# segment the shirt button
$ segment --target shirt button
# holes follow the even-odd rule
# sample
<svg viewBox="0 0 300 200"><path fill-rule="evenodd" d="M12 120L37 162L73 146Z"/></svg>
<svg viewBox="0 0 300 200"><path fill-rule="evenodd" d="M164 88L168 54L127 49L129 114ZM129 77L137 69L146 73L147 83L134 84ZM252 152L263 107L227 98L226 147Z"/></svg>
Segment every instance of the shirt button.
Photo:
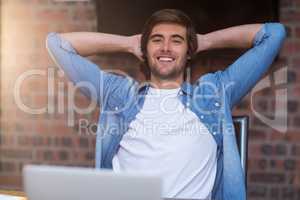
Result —
<svg viewBox="0 0 300 200"><path fill-rule="evenodd" d="M116 110L120 109L116 106L115 109Z"/></svg>
<svg viewBox="0 0 300 200"><path fill-rule="evenodd" d="M181 91L180 90L179 95L183 95L183 92Z"/></svg>
<svg viewBox="0 0 300 200"><path fill-rule="evenodd" d="M217 101L215 104L216 107L219 107L220 105L219 101L218 103Z"/></svg>
<svg viewBox="0 0 300 200"><path fill-rule="evenodd" d="M204 119L204 116L202 115L199 117L202 119Z"/></svg>
<svg viewBox="0 0 300 200"><path fill-rule="evenodd" d="M188 103L187 101L187 107L191 106L190 105L189 101Z"/></svg>
<svg viewBox="0 0 300 200"><path fill-rule="evenodd" d="M214 130L213 135L216 135L216 132Z"/></svg>

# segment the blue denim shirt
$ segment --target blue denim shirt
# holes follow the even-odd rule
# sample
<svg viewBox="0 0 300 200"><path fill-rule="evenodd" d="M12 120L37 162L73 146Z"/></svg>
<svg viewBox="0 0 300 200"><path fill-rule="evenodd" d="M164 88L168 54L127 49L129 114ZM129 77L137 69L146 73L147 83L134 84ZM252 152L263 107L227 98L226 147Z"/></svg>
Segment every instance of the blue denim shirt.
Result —
<svg viewBox="0 0 300 200"><path fill-rule="evenodd" d="M185 81L181 86L179 97L184 106L190 108L206 126L217 143L217 174L212 193L212 199L219 200L237 200L246 199L246 194L244 182L244 176L241 165L236 141L231 112L232 108L240 101L259 80L268 69L278 52L285 37L285 31L284 26L278 23L266 23L256 35L253 43L253 47L246 52L227 68L223 71L202 75L193 85ZM80 88L84 94L97 102L101 109L101 113L98 125L96 141L96 168L112 168L112 159L118 150L119 144L129 125L142 107L149 88L149 83L142 84L131 78L110 73L104 71L95 64L77 54L76 50L72 47L70 43L62 38L56 33L50 33L47 38L47 47L50 55L57 65L65 72L68 77L74 84L87 83L92 87Z"/></svg>

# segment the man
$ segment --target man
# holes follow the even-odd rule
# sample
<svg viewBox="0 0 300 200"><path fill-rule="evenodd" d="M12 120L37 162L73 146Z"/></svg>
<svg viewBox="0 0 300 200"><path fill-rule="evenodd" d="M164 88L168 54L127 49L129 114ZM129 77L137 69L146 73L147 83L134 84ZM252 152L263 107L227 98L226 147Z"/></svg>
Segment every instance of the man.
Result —
<svg viewBox="0 0 300 200"><path fill-rule="evenodd" d="M101 113L97 133L96 168L111 168L115 171L146 171L159 174L163 177L163 197L176 198L211 199L225 200L246 199L243 174L236 145L231 115L231 110L265 73L277 54L285 37L285 31L283 26L277 23L255 24L233 27L203 35L197 34L190 19L181 11L169 9L165 9L154 13L147 22L141 35L136 35L128 37L101 33L66 33L62 34L50 33L47 39L47 45L50 54L54 60L65 72L70 79L76 84L83 81L89 83L95 90L82 88L82 92L101 105ZM130 52L145 62L151 71L150 81L144 84L139 83L133 79L102 71L99 67L82 57L100 53L117 51ZM198 52L218 48L251 48L225 70L203 75L193 85L184 81L184 71L192 57Z"/></svg>

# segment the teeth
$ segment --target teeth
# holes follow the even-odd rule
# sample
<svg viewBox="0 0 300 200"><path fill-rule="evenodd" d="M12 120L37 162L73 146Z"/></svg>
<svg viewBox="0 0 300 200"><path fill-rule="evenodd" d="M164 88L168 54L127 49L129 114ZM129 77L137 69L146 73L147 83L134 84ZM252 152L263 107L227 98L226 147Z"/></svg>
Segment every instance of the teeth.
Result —
<svg viewBox="0 0 300 200"><path fill-rule="evenodd" d="M174 60L173 58L165 57L158 57L160 58L157 60L162 61L170 62Z"/></svg>

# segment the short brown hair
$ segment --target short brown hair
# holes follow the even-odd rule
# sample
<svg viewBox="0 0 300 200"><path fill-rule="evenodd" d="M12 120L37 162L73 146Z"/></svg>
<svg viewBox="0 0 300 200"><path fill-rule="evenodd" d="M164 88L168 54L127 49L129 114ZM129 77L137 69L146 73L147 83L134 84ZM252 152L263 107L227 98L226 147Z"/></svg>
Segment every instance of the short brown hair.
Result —
<svg viewBox="0 0 300 200"><path fill-rule="evenodd" d="M161 23L172 23L181 25L185 27L187 31L188 54L191 57L195 54L198 47L197 40L197 36L195 28L190 18L183 12L179 10L173 9L164 9L156 12L147 20L145 24L142 32L141 43L141 50L143 55L143 59L147 62L147 44L151 33L154 26Z"/></svg>

